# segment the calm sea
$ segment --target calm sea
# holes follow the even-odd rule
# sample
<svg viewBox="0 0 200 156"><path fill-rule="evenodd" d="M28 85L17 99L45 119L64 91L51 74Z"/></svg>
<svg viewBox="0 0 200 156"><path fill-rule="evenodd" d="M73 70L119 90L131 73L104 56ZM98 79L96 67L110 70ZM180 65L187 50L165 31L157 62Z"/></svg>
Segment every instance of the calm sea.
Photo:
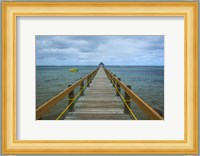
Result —
<svg viewBox="0 0 200 156"><path fill-rule="evenodd" d="M131 85L133 91L137 94L146 102L154 108L159 110L164 113L164 66L106 66L109 70L113 72L118 77L122 79L120 80L127 85ZM39 106L59 93L68 87L68 85L72 84L90 72L97 68L97 66L73 66L79 69L79 71L74 73L68 71L73 67L71 66L36 66L36 106ZM53 108L45 115L43 119L55 119L59 114L67 105L67 99L68 98L64 99L57 105ZM136 104L132 102L131 107L133 111L139 119L148 119L141 111ZM78 90L75 91L78 92Z"/></svg>

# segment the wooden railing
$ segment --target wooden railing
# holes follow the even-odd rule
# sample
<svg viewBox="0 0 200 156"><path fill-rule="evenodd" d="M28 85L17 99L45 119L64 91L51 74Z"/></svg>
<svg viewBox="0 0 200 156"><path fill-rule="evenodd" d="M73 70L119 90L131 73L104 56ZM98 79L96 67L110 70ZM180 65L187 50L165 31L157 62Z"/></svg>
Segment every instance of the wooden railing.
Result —
<svg viewBox="0 0 200 156"><path fill-rule="evenodd" d="M36 118L37 120L42 118L43 115L51 108L60 102L60 101L71 93L72 93L79 85L81 90L82 89L84 84L84 81L88 81L86 82L89 87L89 83L91 83L91 81L94 77L99 69L99 66L98 68L89 74L85 76L75 83L71 85L63 91L51 99L40 106L36 109ZM83 92L80 94L83 95Z"/></svg>
<svg viewBox="0 0 200 156"><path fill-rule="evenodd" d="M126 99L130 99L137 104L137 105L150 119L157 120L163 120L163 117L157 112L148 104L143 100L134 92L130 89L130 86L126 86L119 78L117 78L115 74L114 74L110 71L104 67L105 68L103 68L106 74L110 81L113 85L114 86L117 88L115 89L119 91L117 92L116 90L116 95L118 95L122 87L123 91L124 89L125 94L124 98ZM127 100L129 105L130 105L130 102ZM124 111L127 112L127 110Z"/></svg>

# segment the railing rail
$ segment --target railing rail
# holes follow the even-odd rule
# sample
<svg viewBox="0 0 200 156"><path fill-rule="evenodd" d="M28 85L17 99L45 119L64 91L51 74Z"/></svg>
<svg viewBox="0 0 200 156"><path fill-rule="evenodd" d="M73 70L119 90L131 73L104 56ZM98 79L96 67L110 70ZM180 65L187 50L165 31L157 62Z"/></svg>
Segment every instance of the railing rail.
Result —
<svg viewBox="0 0 200 156"><path fill-rule="evenodd" d="M116 86L122 88L126 94L130 97L132 101L134 101L138 106L150 119L157 120L163 120L163 117L157 112L148 104L138 96L135 92L130 89L122 82L110 71L104 67L105 68L103 68L110 81L111 83L112 81L113 86Z"/></svg>
<svg viewBox="0 0 200 156"><path fill-rule="evenodd" d="M85 76L73 84L69 87L65 89L65 90L61 92L57 95L52 98L40 106L36 109L36 118L37 120L42 118L42 117L48 110L54 106L74 90L79 86L82 87L84 81L86 80L88 81L93 79L99 69L99 66L97 69Z"/></svg>

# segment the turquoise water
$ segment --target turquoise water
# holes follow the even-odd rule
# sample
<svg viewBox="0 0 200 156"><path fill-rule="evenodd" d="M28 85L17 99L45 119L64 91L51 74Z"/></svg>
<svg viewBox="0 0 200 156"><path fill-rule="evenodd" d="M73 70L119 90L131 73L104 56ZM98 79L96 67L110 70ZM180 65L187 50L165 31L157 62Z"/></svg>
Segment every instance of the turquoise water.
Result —
<svg viewBox="0 0 200 156"><path fill-rule="evenodd" d="M164 113L164 66L106 66L109 70L113 72L117 77L121 78L121 81L128 85L131 85L133 91L139 95L142 99L154 108L158 109ZM69 84L72 84L78 80L85 75L97 68L97 66L36 66L36 106L39 106L59 93L68 87ZM67 99L63 99L60 103L50 110L44 117L44 119L55 119L61 111L65 108L67 103ZM143 114L138 108L136 104L132 103L131 106L134 112L139 119L148 119ZM79 69L79 71L74 73L67 70L75 67Z"/></svg>

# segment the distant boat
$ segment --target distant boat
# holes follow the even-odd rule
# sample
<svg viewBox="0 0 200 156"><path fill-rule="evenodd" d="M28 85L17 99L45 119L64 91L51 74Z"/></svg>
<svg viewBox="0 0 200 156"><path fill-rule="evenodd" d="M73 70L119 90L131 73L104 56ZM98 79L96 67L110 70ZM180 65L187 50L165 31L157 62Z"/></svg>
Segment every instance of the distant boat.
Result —
<svg viewBox="0 0 200 156"><path fill-rule="evenodd" d="M78 69L76 68L72 68L68 70L71 72L78 72Z"/></svg>

